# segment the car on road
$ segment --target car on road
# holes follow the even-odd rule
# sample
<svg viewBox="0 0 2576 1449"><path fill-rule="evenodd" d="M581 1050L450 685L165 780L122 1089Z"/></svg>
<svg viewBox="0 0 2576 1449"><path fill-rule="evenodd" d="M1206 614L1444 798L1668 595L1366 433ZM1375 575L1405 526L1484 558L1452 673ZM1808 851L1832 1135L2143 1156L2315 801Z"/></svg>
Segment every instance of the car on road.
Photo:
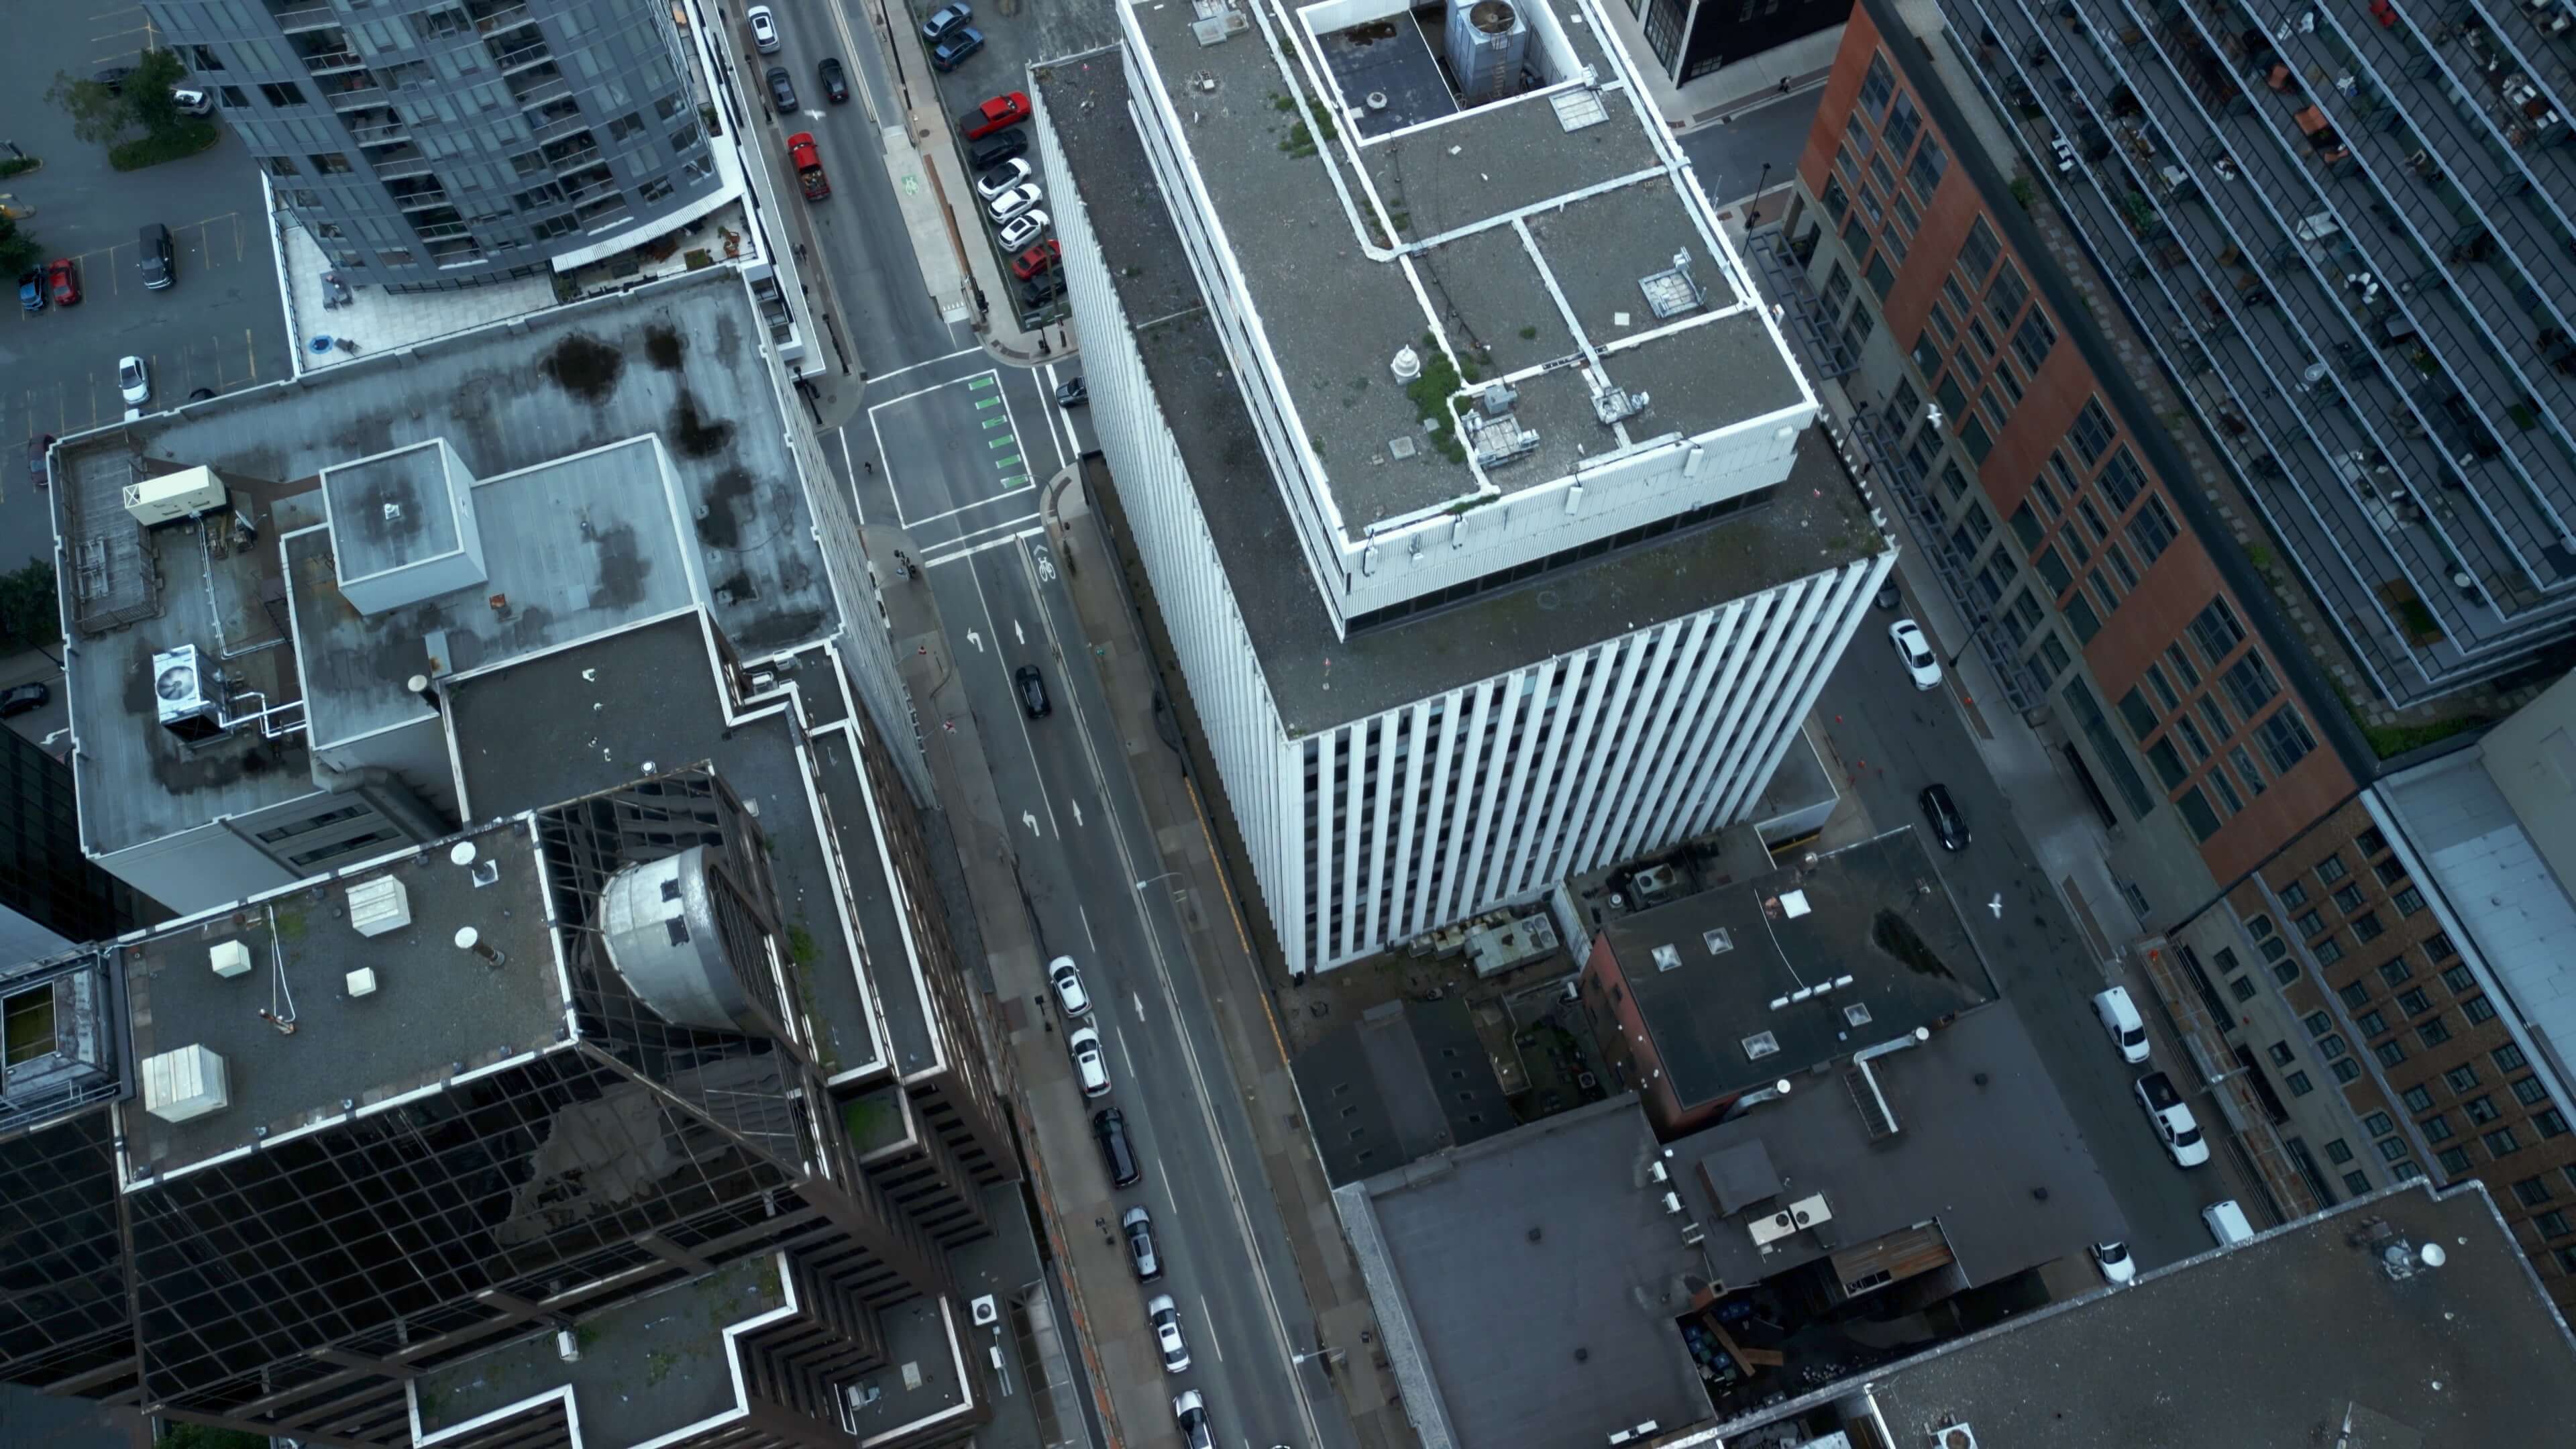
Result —
<svg viewBox="0 0 2576 1449"><path fill-rule="evenodd" d="M985 46L985 37L976 27L966 26L943 38L931 47L930 56L934 68L943 72L954 71Z"/></svg>
<svg viewBox="0 0 2576 1449"><path fill-rule="evenodd" d="M934 12L920 25L920 32L925 43L934 43L971 21L973 14L971 5L964 3L951 3Z"/></svg>
<svg viewBox="0 0 2576 1449"><path fill-rule="evenodd" d="M1100 1036L1096 1029L1084 1028L1067 1035L1067 1047L1085 1097L1099 1097L1107 1094L1113 1089Z"/></svg>
<svg viewBox="0 0 2576 1449"><path fill-rule="evenodd" d="M123 400L131 407L139 406L150 399L151 387L146 365L140 357L129 355L120 359L118 366L118 380Z"/></svg>
<svg viewBox="0 0 2576 1449"><path fill-rule="evenodd" d="M106 88L111 95L121 95L123 86L134 71L134 66L117 65L102 68L93 73L94 82Z"/></svg>
<svg viewBox="0 0 2576 1449"><path fill-rule="evenodd" d="M1972 843L1972 835L1945 784L1935 782L1920 793L1918 800L1933 835L1945 850L1953 852L1964 850Z"/></svg>
<svg viewBox="0 0 2576 1449"><path fill-rule="evenodd" d="M775 113L784 116L799 110L799 99L793 87L792 78L784 66L772 66L766 72L765 78Z"/></svg>
<svg viewBox="0 0 2576 1449"><path fill-rule="evenodd" d="M2227 1199L2204 1206L2201 1217L2214 1242L2221 1247L2228 1247L2250 1240L2256 1233L2237 1200Z"/></svg>
<svg viewBox="0 0 2576 1449"><path fill-rule="evenodd" d="M781 40L774 14L769 6L751 6L745 13L757 51L762 54L775 54L781 49Z"/></svg>
<svg viewBox="0 0 2576 1449"><path fill-rule="evenodd" d="M1131 1259L1131 1266L1140 1282L1151 1282L1162 1277L1162 1270L1153 1236L1151 1219L1147 1208L1140 1205L1129 1209L1122 1218L1121 1223Z"/></svg>
<svg viewBox="0 0 2576 1449"><path fill-rule="evenodd" d="M2141 1016L2124 986L2114 986L2093 996L2092 1003L2097 1019L2120 1051L2125 1062L2133 1065L2149 1060L2150 1044Z"/></svg>
<svg viewBox="0 0 2576 1449"><path fill-rule="evenodd" d="M1042 190L1034 184L1024 183L1015 186L988 200L987 209L991 220L997 225L1006 223L1023 213L1036 207L1043 199Z"/></svg>
<svg viewBox="0 0 2576 1449"><path fill-rule="evenodd" d="M2156 1128L2167 1151L2177 1165L2187 1168L2207 1163L2210 1150L2191 1110L2181 1099L2167 1076L2161 1072L2153 1072L2137 1079L2134 1089L2135 1097Z"/></svg>
<svg viewBox="0 0 2576 1449"><path fill-rule="evenodd" d="M1029 718L1043 718L1052 712L1041 672L1034 665L1023 665L1014 670L1013 677L1014 686L1023 709Z"/></svg>
<svg viewBox="0 0 2576 1449"><path fill-rule="evenodd" d="M143 225L139 233L138 264L144 284L149 291L167 289L175 283L175 253L168 228L159 222Z"/></svg>
<svg viewBox="0 0 2576 1449"><path fill-rule="evenodd" d="M1088 400L1087 381L1083 378L1077 377L1060 385L1056 390L1055 397L1059 406L1068 408L1086 405Z"/></svg>
<svg viewBox="0 0 2576 1449"><path fill-rule="evenodd" d="M1123 1112L1113 1107L1095 1112L1092 1119L1093 1129L1113 1185L1120 1188L1131 1186L1142 1180L1141 1167L1125 1130Z"/></svg>
<svg viewBox="0 0 2576 1449"><path fill-rule="evenodd" d="M1909 617L1890 624L1888 634L1914 685L1919 690L1930 690L1939 686L1942 678L1941 665L1919 624Z"/></svg>
<svg viewBox="0 0 2576 1449"><path fill-rule="evenodd" d="M1898 607L1902 600L1900 586L1891 576L1880 588L1874 598L1874 606L1882 610L1892 610Z"/></svg>
<svg viewBox="0 0 2576 1449"><path fill-rule="evenodd" d="M1169 1295L1160 1295L1147 1302L1148 1319L1156 1337L1166 1374L1182 1373L1190 1367L1191 1360L1181 1329L1174 1299Z"/></svg>
<svg viewBox="0 0 2576 1449"><path fill-rule="evenodd" d="M1032 278L1053 268L1060 261L1061 247L1059 242L1051 239L1044 243L1028 248L1015 257L1012 268L1014 275L1022 279Z"/></svg>
<svg viewBox="0 0 2576 1449"><path fill-rule="evenodd" d="M1006 251L1022 248L1035 242L1046 230L1050 224L1050 218L1044 210L1030 210L1001 226L996 235L999 243Z"/></svg>
<svg viewBox="0 0 2576 1449"><path fill-rule="evenodd" d="M972 147L968 159L970 169L980 172L1001 164L1026 152L1028 145L1025 133L1013 127L987 136Z"/></svg>
<svg viewBox="0 0 2576 1449"><path fill-rule="evenodd" d="M1213 1449L1212 1432L1201 1392L1190 1389L1174 1398L1173 1407L1178 1427L1183 1434L1185 1449Z"/></svg>
<svg viewBox="0 0 2576 1449"><path fill-rule="evenodd" d="M40 682L31 682L0 691L0 719L40 709L51 700L50 687Z"/></svg>
<svg viewBox="0 0 2576 1449"><path fill-rule="evenodd" d="M28 269L19 275L19 295L23 311L28 314L41 313L47 305L44 273L37 269Z"/></svg>
<svg viewBox="0 0 2576 1449"><path fill-rule="evenodd" d="M2135 1280L2137 1270L2135 1261L2124 1242L2115 1240L2089 1246L2089 1255L2105 1280L2115 1285L2127 1284Z"/></svg>
<svg viewBox="0 0 2576 1449"><path fill-rule="evenodd" d="M75 262L69 258L57 258L48 264L46 271L48 293L53 304L59 306L76 306L83 298Z"/></svg>
<svg viewBox="0 0 2576 1449"><path fill-rule="evenodd" d="M1081 978L1077 965L1070 956L1059 956L1051 961L1048 968L1048 978L1057 998L1059 1008L1063 1015L1077 1018L1090 1015L1092 1004Z"/></svg>
<svg viewBox="0 0 2576 1449"><path fill-rule="evenodd" d="M818 78L828 101L833 104L844 104L850 99L851 91L842 62L835 57L826 57L818 63Z"/></svg>
<svg viewBox="0 0 2576 1449"><path fill-rule="evenodd" d="M976 180L976 187L979 198L987 202L994 200L1030 179L1034 169L1026 159L1015 156L979 174Z"/></svg>
<svg viewBox="0 0 2576 1449"><path fill-rule="evenodd" d="M31 484L39 489L48 485L48 452L55 440L55 435L46 434L30 437L27 441L27 463Z"/></svg>
<svg viewBox="0 0 2576 1449"><path fill-rule="evenodd" d="M1028 119L1033 112L1025 92L1013 92L989 98L959 115L957 123L964 139L970 141L981 140L1008 127L1014 126Z"/></svg>

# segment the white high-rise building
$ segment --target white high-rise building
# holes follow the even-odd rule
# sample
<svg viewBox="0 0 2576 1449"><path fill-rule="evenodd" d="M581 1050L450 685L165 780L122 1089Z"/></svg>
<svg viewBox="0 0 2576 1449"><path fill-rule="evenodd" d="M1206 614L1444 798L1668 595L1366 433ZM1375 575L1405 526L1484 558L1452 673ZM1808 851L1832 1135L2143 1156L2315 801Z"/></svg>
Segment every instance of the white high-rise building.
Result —
<svg viewBox="0 0 2576 1449"><path fill-rule="evenodd" d="M1292 7L1269 0L1143 1L1122 7L1123 44L1038 68L1034 88L1047 188L1114 501L1146 566L1286 960L1299 972L1328 968L1458 920L1535 897L1564 876L1733 823L1751 809L1893 560L1892 545L1812 424L1819 406L1592 0L1474 0L1446 18L1383 0Z"/></svg>

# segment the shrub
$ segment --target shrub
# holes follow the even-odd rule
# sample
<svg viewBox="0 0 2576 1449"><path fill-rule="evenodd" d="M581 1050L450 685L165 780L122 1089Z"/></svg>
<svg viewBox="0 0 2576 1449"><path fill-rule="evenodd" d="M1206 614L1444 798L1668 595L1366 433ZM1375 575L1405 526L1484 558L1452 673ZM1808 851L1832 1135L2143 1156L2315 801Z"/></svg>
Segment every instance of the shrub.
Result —
<svg viewBox="0 0 2576 1449"><path fill-rule="evenodd" d="M212 147L221 137L220 127L210 120L192 119L186 127L158 135L149 135L113 146L108 154L112 168L119 171L132 171L198 154Z"/></svg>

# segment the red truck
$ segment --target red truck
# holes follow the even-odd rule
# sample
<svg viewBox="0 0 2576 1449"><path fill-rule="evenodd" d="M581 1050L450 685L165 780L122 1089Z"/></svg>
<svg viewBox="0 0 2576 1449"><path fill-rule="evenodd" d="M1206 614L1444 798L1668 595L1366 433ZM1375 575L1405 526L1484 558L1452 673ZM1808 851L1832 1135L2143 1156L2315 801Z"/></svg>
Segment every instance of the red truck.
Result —
<svg viewBox="0 0 2576 1449"><path fill-rule="evenodd" d="M814 137L808 132L799 132L789 137L786 142L789 158L798 175L805 199L811 202L823 200L831 194L830 184L820 160Z"/></svg>

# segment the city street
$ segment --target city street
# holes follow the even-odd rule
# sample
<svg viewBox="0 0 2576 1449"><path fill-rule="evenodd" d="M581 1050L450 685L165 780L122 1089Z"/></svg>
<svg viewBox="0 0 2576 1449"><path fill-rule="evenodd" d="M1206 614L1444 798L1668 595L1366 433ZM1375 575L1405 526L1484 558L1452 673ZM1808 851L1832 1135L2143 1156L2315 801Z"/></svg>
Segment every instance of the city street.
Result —
<svg viewBox="0 0 2576 1449"><path fill-rule="evenodd" d="M1712 122L1682 133L1675 139L1690 160L1698 180L1716 205L1724 207L1753 194L1757 186L1786 185L1803 151L1823 97L1823 87L1813 86L1741 113L1723 123Z"/></svg>

